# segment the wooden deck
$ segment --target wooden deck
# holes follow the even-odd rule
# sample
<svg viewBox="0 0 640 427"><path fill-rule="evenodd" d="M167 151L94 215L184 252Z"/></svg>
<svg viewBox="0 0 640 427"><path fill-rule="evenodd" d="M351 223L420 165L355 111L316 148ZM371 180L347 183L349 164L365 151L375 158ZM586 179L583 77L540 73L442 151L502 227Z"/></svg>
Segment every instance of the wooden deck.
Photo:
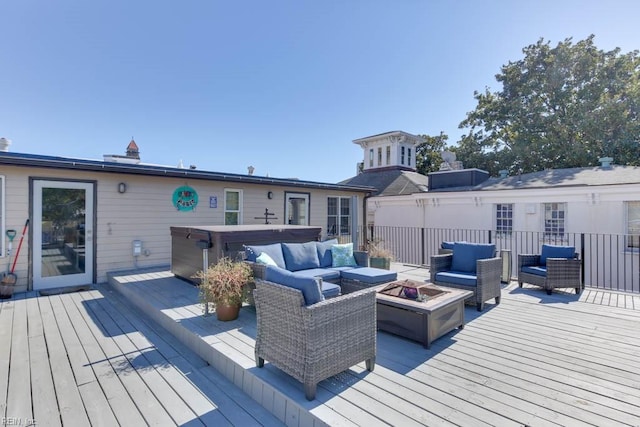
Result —
<svg viewBox="0 0 640 427"><path fill-rule="evenodd" d="M640 425L640 296L587 290L579 296L569 293L555 293L551 296L535 287L518 288L514 282L503 289L502 303L497 307L491 302L482 314L469 306L465 311L468 325L462 330L456 330L435 341L429 350L416 343L382 332L378 332L378 356L374 372L367 372L363 363L319 384L316 401L305 401L302 385L267 363L262 370L254 365L255 311L250 307L243 308L239 320L219 323L214 316L204 318L197 302L197 289L171 275L169 271L115 273L111 278L114 287L243 390L279 419L291 426L378 425L540 426L553 425L572 426L589 425L593 426ZM395 264L401 278L425 278L427 270Z"/></svg>
<svg viewBox="0 0 640 427"><path fill-rule="evenodd" d="M38 296L34 293L15 294L13 299L0 301L0 418L0 425L80 426L207 425L283 425L280 421L190 350L125 301L108 286L98 286L89 291L49 296Z"/></svg>
<svg viewBox="0 0 640 427"><path fill-rule="evenodd" d="M100 285L89 291L49 296L18 294L0 304L0 415L6 425L39 425L248 425L335 426L377 425L542 426L593 426L640 425L640 296L586 290L579 296L567 292L550 295L534 287L519 289L514 282L503 289L502 303L478 314L473 306L466 308L467 326L435 341L429 350L416 343L379 331L376 370L367 373L363 363L320 383L316 400L307 402L301 384L267 363L262 370L254 365L255 311L250 307L243 308L239 320L219 323L214 316L204 317L197 301L197 289L171 275L167 269L110 274L111 285ZM401 278L423 279L427 270L395 264Z"/></svg>

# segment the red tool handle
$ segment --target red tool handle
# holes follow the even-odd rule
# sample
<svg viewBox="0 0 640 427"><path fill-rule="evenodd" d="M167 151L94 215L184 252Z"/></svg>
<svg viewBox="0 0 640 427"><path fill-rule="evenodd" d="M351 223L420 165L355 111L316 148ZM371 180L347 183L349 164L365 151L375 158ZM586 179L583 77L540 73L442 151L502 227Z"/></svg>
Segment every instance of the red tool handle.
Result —
<svg viewBox="0 0 640 427"><path fill-rule="evenodd" d="M11 274L15 273L14 272L18 257L23 241L25 235L29 224L29 219L27 219L24 226L22 233L22 234L15 256L11 270Z"/></svg>

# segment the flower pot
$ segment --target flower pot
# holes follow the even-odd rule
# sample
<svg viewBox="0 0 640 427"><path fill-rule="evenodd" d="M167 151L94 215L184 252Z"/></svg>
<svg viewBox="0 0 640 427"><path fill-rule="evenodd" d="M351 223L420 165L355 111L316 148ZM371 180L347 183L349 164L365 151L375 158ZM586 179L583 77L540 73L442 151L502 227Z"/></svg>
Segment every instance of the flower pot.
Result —
<svg viewBox="0 0 640 427"><path fill-rule="evenodd" d="M229 321L237 319L239 315L240 307L241 309L241 304L233 305L229 306L229 305L216 304L215 309L218 320L223 321Z"/></svg>
<svg viewBox="0 0 640 427"><path fill-rule="evenodd" d="M369 260L369 266L371 267L389 270L390 268L391 259L389 258L377 257L370 257Z"/></svg>
<svg viewBox="0 0 640 427"><path fill-rule="evenodd" d="M12 297L14 286L13 284L6 284L0 283L0 299L7 299Z"/></svg>

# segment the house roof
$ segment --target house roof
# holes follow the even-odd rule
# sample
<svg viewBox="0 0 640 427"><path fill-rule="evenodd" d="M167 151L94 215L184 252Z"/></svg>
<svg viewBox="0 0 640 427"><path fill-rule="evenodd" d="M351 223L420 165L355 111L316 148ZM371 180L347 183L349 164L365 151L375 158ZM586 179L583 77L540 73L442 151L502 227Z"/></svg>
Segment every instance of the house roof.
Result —
<svg viewBox="0 0 640 427"><path fill-rule="evenodd" d="M357 139L353 140L354 143L357 143L361 141L368 140L373 138L377 138L389 135L400 134L402 134L411 137L416 137L416 135L413 135L407 132L397 130L395 131L390 131L386 132Z"/></svg>
<svg viewBox="0 0 640 427"><path fill-rule="evenodd" d="M10 165L32 167L38 167L123 174L175 177L183 178L257 184L270 185L277 185L315 189L325 189L339 191L348 191L368 193L376 190L373 187L354 183L335 184L301 180L288 178L277 178L217 172L138 163L134 164L95 160L82 159L9 152L0 152L0 165Z"/></svg>
<svg viewBox="0 0 640 427"><path fill-rule="evenodd" d="M553 169L502 178L493 177L475 186L448 188L433 191L445 192L454 191L512 190L517 189L533 189L567 187L576 187L633 184L640 184L640 167L634 166L620 166L615 165L608 167L596 167Z"/></svg>
<svg viewBox="0 0 640 427"><path fill-rule="evenodd" d="M372 195L379 196L404 195L427 191L428 177L413 171L407 170L400 168L387 168L383 169L374 169L365 171L356 176L340 182L346 185L361 185L373 187L377 190Z"/></svg>

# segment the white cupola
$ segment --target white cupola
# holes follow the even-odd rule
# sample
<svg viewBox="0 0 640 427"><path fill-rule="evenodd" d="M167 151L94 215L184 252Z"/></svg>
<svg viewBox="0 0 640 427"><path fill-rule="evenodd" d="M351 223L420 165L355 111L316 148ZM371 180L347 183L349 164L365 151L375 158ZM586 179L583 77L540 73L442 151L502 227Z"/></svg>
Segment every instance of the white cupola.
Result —
<svg viewBox="0 0 640 427"><path fill-rule="evenodd" d="M393 131L354 140L353 143L360 145L363 149L363 158L362 171L386 168L403 169L414 171L416 170L416 163L415 154L417 145L423 142L423 138L401 131Z"/></svg>

